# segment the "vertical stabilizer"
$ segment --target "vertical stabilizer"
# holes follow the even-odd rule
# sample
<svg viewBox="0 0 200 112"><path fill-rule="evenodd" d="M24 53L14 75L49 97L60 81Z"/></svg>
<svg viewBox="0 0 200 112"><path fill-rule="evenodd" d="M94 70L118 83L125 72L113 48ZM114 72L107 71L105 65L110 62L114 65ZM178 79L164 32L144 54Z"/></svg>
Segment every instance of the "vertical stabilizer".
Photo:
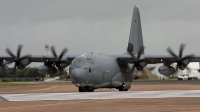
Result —
<svg viewBox="0 0 200 112"><path fill-rule="evenodd" d="M132 18L130 33L129 38L128 46L127 50L128 52L132 52L136 55L137 55L139 50L143 45L143 38L142 34L141 23L139 9L135 6L134 6ZM145 52L141 53L144 54L144 53Z"/></svg>

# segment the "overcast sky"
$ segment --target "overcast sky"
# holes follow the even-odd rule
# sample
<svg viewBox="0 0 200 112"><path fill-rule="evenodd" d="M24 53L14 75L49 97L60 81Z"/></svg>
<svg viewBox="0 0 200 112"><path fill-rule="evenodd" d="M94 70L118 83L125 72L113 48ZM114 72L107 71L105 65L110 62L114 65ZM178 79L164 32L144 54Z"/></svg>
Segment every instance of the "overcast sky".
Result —
<svg viewBox="0 0 200 112"><path fill-rule="evenodd" d="M160 54L167 55L166 48L170 46L177 53L181 43L187 44L184 54L194 53L200 55L199 45L200 37L200 6L199 8L200 0L195 0L190 1L188 0L0 0L0 55L6 55L5 49L9 47L15 54L18 44L24 44L22 54L43 55L44 53L44 44L55 45L57 53L59 54L65 46L70 50L67 54L81 54L93 52L95 53L120 54L124 53L127 47L130 30L131 20L134 4L138 7L140 11L142 26L144 44L146 48L145 50L145 54L154 55Z"/></svg>

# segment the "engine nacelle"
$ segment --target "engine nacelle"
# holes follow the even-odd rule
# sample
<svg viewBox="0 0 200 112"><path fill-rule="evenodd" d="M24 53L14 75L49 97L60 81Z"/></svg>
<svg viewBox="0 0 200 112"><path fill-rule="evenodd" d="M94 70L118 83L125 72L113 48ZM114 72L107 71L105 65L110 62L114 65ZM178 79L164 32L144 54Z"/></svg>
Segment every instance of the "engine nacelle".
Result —
<svg viewBox="0 0 200 112"><path fill-rule="evenodd" d="M185 59L181 62L184 64L177 64L180 70L184 70L189 63L190 63L189 59Z"/></svg>
<svg viewBox="0 0 200 112"><path fill-rule="evenodd" d="M20 61L20 62L22 66L26 66L30 64L32 62L27 58L24 59Z"/></svg>
<svg viewBox="0 0 200 112"><path fill-rule="evenodd" d="M32 62L27 58L26 58L22 60L21 60L19 65L16 67L21 70L22 70Z"/></svg>
<svg viewBox="0 0 200 112"><path fill-rule="evenodd" d="M48 66L50 67L43 65L37 68L38 73L45 75L46 74L50 74L51 75L56 73L57 72L57 68L53 66Z"/></svg>
<svg viewBox="0 0 200 112"><path fill-rule="evenodd" d="M175 73L175 68L171 66L161 66L161 68L160 66L158 70L160 74L167 75L167 76L171 75Z"/></svg>

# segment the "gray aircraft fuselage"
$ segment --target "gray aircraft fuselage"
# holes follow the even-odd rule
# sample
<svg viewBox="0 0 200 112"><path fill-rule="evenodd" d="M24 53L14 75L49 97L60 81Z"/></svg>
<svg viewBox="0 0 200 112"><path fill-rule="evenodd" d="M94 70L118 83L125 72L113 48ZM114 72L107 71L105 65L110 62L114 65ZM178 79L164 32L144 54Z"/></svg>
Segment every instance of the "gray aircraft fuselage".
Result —
<svg viewBox="0 0 200 112"><path fill-rule="evenodd" d="M115 56L113 55L100 55L90 54L87 54L76 57L69 66L69 75L72 82L74 84L78 87L86 87L86 86L90 87L94 89L99 88L118 88L122 86L123 86L123 82L131 82L135 76L134 74L136 74L137 71L135 71L135 73L121 73L121 71L119 65L116 60L117 60ZM129 66L130 65L126 66L129 67ZM130 87L126 88L129 89L129 88ZM131 85L126 85L129 86Z"/></svg>

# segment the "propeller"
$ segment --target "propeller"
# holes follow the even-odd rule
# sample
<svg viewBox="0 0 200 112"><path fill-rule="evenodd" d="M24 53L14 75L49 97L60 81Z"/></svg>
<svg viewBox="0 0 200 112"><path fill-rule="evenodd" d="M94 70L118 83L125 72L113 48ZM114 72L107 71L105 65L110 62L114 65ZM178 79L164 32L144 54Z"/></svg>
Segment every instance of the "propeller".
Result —
<svg viewBox="0 0 200 112"><path fill-rule="evenodd" d="M189 64L190 60L189 59L195 56L194 55L194 54L187 55L183 57L183 51L185 47L185 44L181 44L180 47L179 51L179 55L177 55L172 51L170 47L167 48L168 53L174 57L176 61L177 65L175 70L176 70L177 73L178 69L178 68L182 70L186 69L185 68L189 71L190 71L192 70L188 67L186 66Z"/></svg>
<svg viewBox="0 0 200 112"><path fill-rule="evenodd" d="M143 72L142 73L142 74L146 74L146 73L143 69L147 64L146 60L144 59L140 59L141 56L144 50L144 46L141 46L138 52L138 54L136 58L134 54L132 53L134 52L129 52L128 50L128 52L131 56L133 59L133 65L131 69L130 70L131 74L133 72L135 68L139 71Z"/></svg>
<svg viewBox="0 0 200 112"><path fill-rule="evenodd" d="M5 65L10 64L14 62L15 63L13 68L12 73L15 73L16 72L16 68L21 66L24 67L24 65L20 62L23 60L27 58L28 58L32 57L30 55L26 55L21 57L21 51L23 46L21 45L19 45L17 51L17 55L14 55L8 47L6 50L6 51L8 54L9 55L12 57L12 61L8 61L4 63L7 64Z"/></svg>
<svg viewBox="0 0 200 112"><path fill-rule="evenodd" d="M68 50L67 48L64 48L62 52L61 52L59 56L57 54L55 50L54 46L51 46L51 51L55 59L55 64L58 68L60 71L62 69L60 65L60 64L65 63L66 63L68 64L68 60L66 59L62 60L64 59L62 59L64 55Z"/></svg>

